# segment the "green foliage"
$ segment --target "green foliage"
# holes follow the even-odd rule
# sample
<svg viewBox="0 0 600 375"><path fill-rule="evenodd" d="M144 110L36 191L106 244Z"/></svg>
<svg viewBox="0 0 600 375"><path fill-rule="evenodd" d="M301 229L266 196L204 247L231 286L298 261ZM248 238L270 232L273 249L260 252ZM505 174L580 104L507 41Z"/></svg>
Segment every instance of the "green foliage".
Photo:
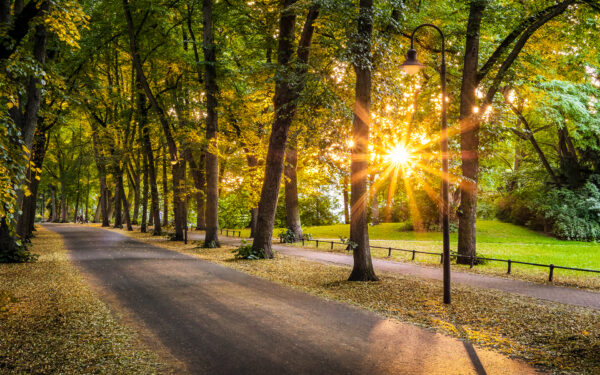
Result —
<svg viewBox="0 0 600 375"><path fill-rule="evenodd" d="M354 250L359 245L348 238L342 237L340 237L340 242L347 245L347 250Z"/></svg>
<svg viewBox="0 0 600 375"><path fill-rule="evenodd" d="M250 213L250 209L248 208L247 195L244 191L237 194L229 194L219 199L219 227L224 228L243 228L248 227L251 219Z"/></svg>
<svg viewBox="0 0 600 375"><path fill-rule="evenodd" d="M265 259L265 254L263 249L255 250L252 246L252 244L247 244L246 241L242 241L241 246L236 249L232 251L236 259L247 259L252 260Z"/></svg>
<svg viewBox="0 0 600 375"><path fill-rule="evenodd" d="M310 226L325 225L330 225L338 222L338 218L333 213L336 208L335 202L329 197L325 195L311 195L306 197L300 197L299 202L300 214L302 225Z"/></svg>
<svg viewBox="0 0 600 375"><path fill-rule="evenodd" d="M504 196L498 200L497 217L501 220L525 226L538 230L544 230L550 232L559 239L583 241L600 241L600 175L592 175L584 185L578 188L558 187L537 190L521 189Z"/></svg>
<svg viewBox="0 0 600 375"><path fill-rule="evenodd" d="M27 245L21 241L16 241L15 245L11 251L4 251L0 252L0 263L16 263L33 262L38 259L38 255L32 254L29 250Z"/></svg>
<svg viewBox="0 0 600 375"><path fill-rule="evenodd" d="M281 242L286 243L294 243L301 239L296 237L296 234L290 229L288 228L285 230L280 231L279 236Z"/></svg>
<svg viewBox="0 0 600 375"><path fill-rule="evenodd" d="M25 149L22 141L21 134L9 115L8 111L8 107L13 105L5 102L0 102L0 107L2 111L0 115L0 217L4 217L9 226L16 221L18 210L16 207L16 203L18 191L23 188L25 179L25 174L28 157L28 150Z"/></svg>
<svg viewBox="0 0 600 375"><path fill-rule="evenodd" d="M594 175L582 187L573 190L566 188L554 189L543 195L543 200L546 204L541 204L539 209L543 214L552 224L552 231L555 236L560 239L584 241L600 241L600 175Z"/></svg>

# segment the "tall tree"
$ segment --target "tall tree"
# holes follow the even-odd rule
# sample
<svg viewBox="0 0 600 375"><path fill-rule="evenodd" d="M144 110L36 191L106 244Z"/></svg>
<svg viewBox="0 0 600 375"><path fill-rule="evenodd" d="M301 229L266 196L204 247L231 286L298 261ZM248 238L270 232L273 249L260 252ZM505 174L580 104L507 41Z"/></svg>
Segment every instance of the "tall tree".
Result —
<svg viewBox="0 0 600 375"><path fill-rule="evenodd" d="M218 156L218 127L217 98L219 91L217 83L216 56L216 46L214 40L214 34L212 0L203 0L203 50L205 61L205 77L206 101L206 136L207 144L205 160L206 186L206 206L205 210L206 228L204 247L219 247L218 228L219 171Z"/></svg>
<svg viewBox="0 0 600 375"><path fill-rule="evenodd" d="M373 281L378 280L373 268L369 244L367 206L369 199L369 192L367 187L368 171L368 149L370 120L371 88L372 83L371 78L371 42L373 26L373 0L359 0L358 28L353 48L354 68L356 75L355 100L352 132L353 144L351 158L351 198L350 237L353 247L353 254L354 262L352 271L349 277L349 281Z"/></svg>
<svg viewBox="0 0 600 375"><path fill-rule="evenodd" d="M460 103L461 158L462 162L461 203L459 210L458 250L459 256L457 262L468 264L476 254L477 193L479 173L479 130L484 111L478 111L479 107L485 109L493 102L494 98L511 67L528 41L535 32L546 23L567 10L577 0L565 0L547 7L523 19L501 42L483 65L479 69L479 47L481 24L488 0L472 0L470 3L465 46ZM479 106L477 106L476 90L479 86L490 74L494 67L499 66Z"/></svg>
<svg viewBox="0 0 600 375"><path fill-rule="evenodd" d="M292 58L294 50L293 46L295 34L296 11L293 6L297 0L285 0L280 16L279 31L278 59L279 71L275 78L276 84L274 99L274 106L275 116L269 141L269 146L267 154L265 175L258 209L257 226L253 244L254 249L264 251L265 257L273 258L272 243L272 235L281 179L283 171L288 132L296 112L298 98L304 87L308 66L309 52L314 30L314 23L319 13L319 8L316 4L310 7L302 32L297 52L298 64L294 67Z"/></svg>
<svg viewBox="0 0 600 375"><path fill-rule="evenodd" d="M285 157L284 175L285 181L285 196L286 220L287 228L293 232L296 239L302 239L302 231L299 209L298 194L297 163L297 141L296 137L294 137L288 144Z"/></svg>

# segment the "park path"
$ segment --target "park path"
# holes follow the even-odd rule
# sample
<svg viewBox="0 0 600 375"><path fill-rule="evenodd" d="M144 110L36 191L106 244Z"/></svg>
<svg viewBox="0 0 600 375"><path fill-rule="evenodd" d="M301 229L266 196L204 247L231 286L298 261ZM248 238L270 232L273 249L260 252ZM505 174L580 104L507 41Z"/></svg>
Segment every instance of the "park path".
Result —
<svg viewBox="0 0 600 375"><path fill-rule="evenodd" d="M194 257L144 243L122 234L97 228L71 224L46 224L47 228L61 234L74 262L89 280L106 295L108 305L116 305L139 322L177 359L184 363L189 373L196 374L488 374L535 374L535 370L522 362L422 328L379 317L373 313L347 305L326 300L301 292Z"/></svg>
<svg viewBox="0 0 600 375"><path fill-rule="evenodd" d="M453 270L451 276L452 282L481 288L494 289L560 303L591 308L600 310L600 293L567 287L563 287L550 284L542 284L506 278L463 272ZM442 280L442 269L423 266L412 263L405 263L381 259L373 258L373 264L376 271L381 271L416 276L429 279ZM277 244L273 244L274 249L284 254L322 262L345 265L353 265L352 255L322 251L309 250L301 247ZM224 244L236 246L242 241L238 238L220 236L220 241ZM190 233L189 238L193 240L203 240L204 235L199 233Z"/></svg>

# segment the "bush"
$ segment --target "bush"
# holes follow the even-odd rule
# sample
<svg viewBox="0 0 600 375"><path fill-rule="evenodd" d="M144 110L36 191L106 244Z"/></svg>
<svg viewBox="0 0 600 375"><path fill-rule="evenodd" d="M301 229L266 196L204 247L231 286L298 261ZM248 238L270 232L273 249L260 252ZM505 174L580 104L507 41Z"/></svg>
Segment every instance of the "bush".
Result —
<svg viewBox="0 0 600 375"><path fill-rule="evenodd" d="M565 188L556 189L549 191L540 207L543 212L545 218L552 223L552 232L557 238L570 240L589 241L600 241L600 176L594 175L580 188L573 190Z"/></svg>
<svg viewBox="0 0 600 375"><path fill-rule="evenodd" d="M255 250L251 244L247 244L246 241L242 241L241 246L236 249L232 251L236 259L248 259L252 260L265 259L265 254L263 249Z"/></svg>
<svg viewBox="0 0 600 375"><path fill-rule="evenodd" d="M543 190L533 193L529 191L515 191L497 201L497 216L500 220L526 226L536 230L543 229L552 233L555 237L565 240L590 241L600 241L600 175L592 175L585 184L578 188L557 187Z"/></svg>
<svg viewBox="0 0 600 375"><path fill-rule="evenodd" d="M297 238L296 237L295 233L290 229L289 228L284 231L279 232L279 237L282 243L294 243L301 239Z"/></svg>

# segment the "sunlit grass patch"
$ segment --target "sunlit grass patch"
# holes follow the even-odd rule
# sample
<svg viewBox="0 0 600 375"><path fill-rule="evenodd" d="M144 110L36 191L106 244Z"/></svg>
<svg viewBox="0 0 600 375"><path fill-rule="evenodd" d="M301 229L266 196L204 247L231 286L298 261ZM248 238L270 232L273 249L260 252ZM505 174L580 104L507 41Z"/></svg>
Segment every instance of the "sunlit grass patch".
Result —
<svg viewBox="0 0 600 375"><path fill-rule="evenodd" d="M201 249L193 244L185 245L163 239L158 240L148 235L129 232L132 236L170 249L182 251L225 266L329 299L344 302L374 311L384 316L419 325L433 328L446 334L468 340L503 353L525 359L531 363L548 368L557 373L600 373L600 313L595 310L564 305L506 293L458 285L453 286L453 305L447 306L441 303L442 287L441 282L400 275L381 274L379 282L356 283L346 281L350 271L349 267L324 264L279 254L272 260L235 260L230 247L215 249Z"/></svg>
<svg viewBox="0 0 600 375"><path fill-rule="evenodd" d="M162 363L156 355L143 347L133 331L120 325L103 302L90 290L77 270L68 260L68 256L60 236L40 226L32 242L32 251L40 256L37 262L21 264L0 264L0 374L36 373L41 374L59 373L66 374L138 374L171 373L170 367Z"/></svg>

